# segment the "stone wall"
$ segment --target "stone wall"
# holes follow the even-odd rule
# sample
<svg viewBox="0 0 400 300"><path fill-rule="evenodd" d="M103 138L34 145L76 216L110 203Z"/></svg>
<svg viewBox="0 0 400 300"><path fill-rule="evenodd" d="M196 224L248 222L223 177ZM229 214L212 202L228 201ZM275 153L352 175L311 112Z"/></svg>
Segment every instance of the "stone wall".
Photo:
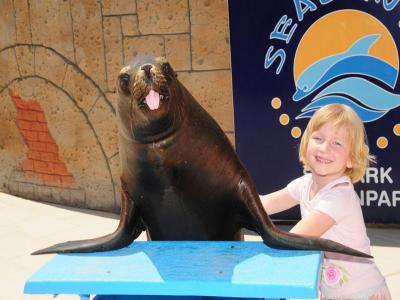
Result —
<svg viewBox="0 0 400 300"><path fill-rule="evenodd" d="M234 136L227 5L226 0L46 0L41 1L25 0L1 0L0 5L0 155L0 191L35 200L66 204L71 206L113 211L119 211L119 162L115 116L115 82L119 70L138 54L148 53L167 57L183 83L219 123L233 143Z"/></svg>

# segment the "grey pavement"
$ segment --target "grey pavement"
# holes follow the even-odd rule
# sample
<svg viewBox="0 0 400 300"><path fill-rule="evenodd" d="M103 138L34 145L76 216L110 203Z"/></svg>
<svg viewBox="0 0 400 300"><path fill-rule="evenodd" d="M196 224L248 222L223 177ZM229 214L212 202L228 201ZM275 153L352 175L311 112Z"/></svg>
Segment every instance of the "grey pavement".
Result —
<svg viewBox="0 0 400 300"><path fill-rule="evenodd" d="M53 255L30 256L30 252L64 241L97 237L114 231L118 224L118 215L114 214L41 203L20 198L6 194L0 192L0 239L1 243L0 260L0 300L53 299L52 295L23 295L24 282L37 270L53 257ZM372 253L378 266L386 278L393 300L400 300L400 228L368 228L368 233L372 243ZM60 295L55 299L64 300L79 300L77 295ZM260 240L259 236L249 233L245 235L245 240ZM145 234L141 234L138 240L146 240Z"/></svg>

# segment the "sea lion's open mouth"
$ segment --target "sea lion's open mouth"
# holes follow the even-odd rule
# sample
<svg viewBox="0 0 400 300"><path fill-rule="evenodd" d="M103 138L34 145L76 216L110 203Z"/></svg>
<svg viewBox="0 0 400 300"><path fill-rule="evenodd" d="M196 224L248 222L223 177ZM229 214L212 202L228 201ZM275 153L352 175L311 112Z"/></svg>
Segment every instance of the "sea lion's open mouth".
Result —
<svg viewBox="0 0 400 300"><path fill-rule="evenodd" d="M150 110L155 110L159 108L161 103L164 101L168 101L169 97L169 96L165 94L161 94L156 91L152 89L151 89L147 95L143 98L139 105L143 108L146 104Z"/></svg>

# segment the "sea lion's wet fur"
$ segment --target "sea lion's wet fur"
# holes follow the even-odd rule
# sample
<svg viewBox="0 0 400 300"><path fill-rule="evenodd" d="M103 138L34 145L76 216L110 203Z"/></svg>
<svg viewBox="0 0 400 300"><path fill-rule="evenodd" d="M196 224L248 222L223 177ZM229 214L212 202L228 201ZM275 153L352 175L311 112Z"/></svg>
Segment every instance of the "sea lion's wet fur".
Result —
<svg viewBox="0 0 400 300"><path fill-rule="evenodd" d="M120 154L122 170L122 196L120 224L115 232L105 237L89 240L62 243L36 252L33 254L72 252L89 252L110 250L128 246L145 228L151 240L243 240L243 227L258 232L268 246L285 249L299 249L322 250L369 257L365 254L331 241L310 237L306 238L289 233L279 231L273 224L263 208L254 184L248 173L238 158L228 139L216 122L198 103L177 79L174 71L165 59L145 57L122 69L117 83L119 95L118 111ZM146 96L152 90L161 95L158 109L150 109L146 102Z"/></svg>

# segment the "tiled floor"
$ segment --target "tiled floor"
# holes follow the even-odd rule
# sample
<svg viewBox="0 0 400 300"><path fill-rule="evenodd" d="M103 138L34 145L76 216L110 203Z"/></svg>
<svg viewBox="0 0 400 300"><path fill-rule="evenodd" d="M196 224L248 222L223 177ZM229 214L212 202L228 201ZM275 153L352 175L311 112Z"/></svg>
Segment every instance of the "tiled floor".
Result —
<svg viewBox="0 0 400 300"><path fill-rule="evenodd" d="M53 299L51 295L23 295L23 289L24 283L31 274L53 257L51 255L31 256L30 253L34 251L56 243L64 241L97 237L114 231L118 224L118 216L113 214L67 208L59 206L48 205L0 193L0 300ZM396 229L368 228L368 232L373 246L372 251L378 265L386 278L394 300L400 299L400 228ZM55 299L64 300L80 299L79 297L70 295L61 295ZM245 236L247 240L259 240L258 236L250 234ZM142 234L139 239L144 240L146 235Z"/></svg>

